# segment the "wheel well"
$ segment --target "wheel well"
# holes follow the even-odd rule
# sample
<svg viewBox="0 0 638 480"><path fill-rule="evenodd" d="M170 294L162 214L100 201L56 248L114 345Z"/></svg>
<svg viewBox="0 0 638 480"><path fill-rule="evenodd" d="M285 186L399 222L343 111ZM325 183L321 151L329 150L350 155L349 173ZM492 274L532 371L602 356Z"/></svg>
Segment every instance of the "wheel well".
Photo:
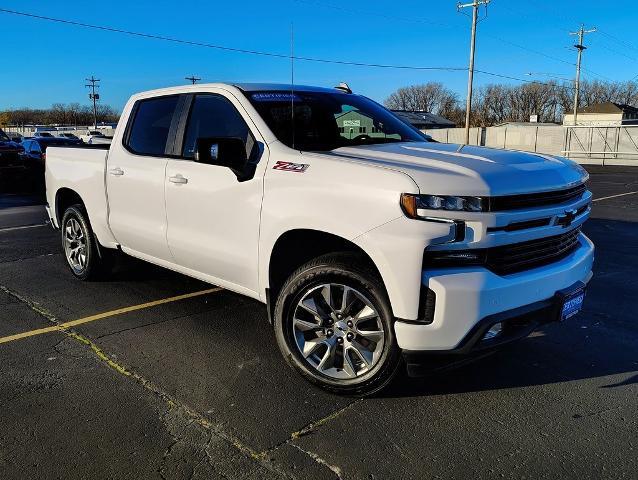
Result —
<svg viewBox="0 0 638 480"><path fill-rule="evenodd" d="M315 258L328 253L351 252L360 254L363 261L379 273L373 261L365 251L352 242L341 237L324 232L307 229L300 229L286 232L279 237L272 250L269 266L269 290L268 295L271 300L271 305L275 302L280 290L287 279L297 268Z"/></svg>
<svg viewBox="0 0 638 480"><path fill-rule="evenodd" d="M78 193L68 188L62 188L56 192L56 198L55 204L56 212L56 217L58 221L58 224L60 224L65 211L69 207L76 204L80 204L85 205Z"/></svg>

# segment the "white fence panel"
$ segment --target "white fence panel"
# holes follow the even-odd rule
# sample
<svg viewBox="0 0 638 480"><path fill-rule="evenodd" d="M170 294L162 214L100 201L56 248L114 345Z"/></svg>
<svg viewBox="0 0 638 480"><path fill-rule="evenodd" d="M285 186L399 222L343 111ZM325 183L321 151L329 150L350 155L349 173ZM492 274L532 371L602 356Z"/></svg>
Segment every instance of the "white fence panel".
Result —
<svg viewBox="0 0 638 480"><path fill-rule="evenodd" d="M425 133L429 135L435 140L444 143L448 143L461 144L465 143L465 128L451 128L449 129L438 129L424 130ZM482 129L478 127L470 128L470 145L481 145L481 139Z"/></svg>
<svg viewBox="0 0 638 480"><path fill-rule="evenodd" d="M599 164L638 165L638 126L587 127L564 127L560 125L533 125L505 125L493 127L471 129L471 144L491 147L534 152L555 155L563 155L582 163ZM452 143L464 143L464 128L455 128L426 131L437 141Z"/></svg>

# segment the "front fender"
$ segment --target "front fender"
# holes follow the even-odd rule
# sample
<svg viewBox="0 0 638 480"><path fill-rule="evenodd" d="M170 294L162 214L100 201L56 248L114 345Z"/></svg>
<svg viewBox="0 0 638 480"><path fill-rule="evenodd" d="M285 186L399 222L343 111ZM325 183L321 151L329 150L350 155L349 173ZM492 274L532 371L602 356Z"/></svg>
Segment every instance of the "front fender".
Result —
<svg viewBox="0 0 638 480"><path fill-rule="evenodd" d="M368 254L381 274L391 303L393 313L395 317L408 320L417 320L418 314L421 286L423 254L426 246L447 242L452 231L450 224L413 220L403 216L354 238L353 242Z"/></svg>
<svg viewBox="0 0 638 480"><path fill-rule="evenodd" d="M259 246L259 293L265 302L265 290L270 287L269 282L270 261L275 244L282 235L292 230L313 230L329 234L350 241L401 216L400 193L418 193L418 188L412 179L404 173L383 167L367 165L337 157L295 151L276 143L271 145L272 151L264 179L264 195L262 205ZM306 165L303 173L272 169L276 160Z"/></svg>

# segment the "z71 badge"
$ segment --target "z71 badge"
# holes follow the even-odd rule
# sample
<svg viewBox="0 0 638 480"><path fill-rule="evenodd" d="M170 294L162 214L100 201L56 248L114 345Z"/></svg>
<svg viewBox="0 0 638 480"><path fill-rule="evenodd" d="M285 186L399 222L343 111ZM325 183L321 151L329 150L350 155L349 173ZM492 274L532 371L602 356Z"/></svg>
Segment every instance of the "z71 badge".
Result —
<svg viewBox="0 0 638 480"><path fill-rule="evenodd" d="M304 173L308 169L309 165L307 164L300 164L282 161L277 161L272 169L300 173Z"/></svg>

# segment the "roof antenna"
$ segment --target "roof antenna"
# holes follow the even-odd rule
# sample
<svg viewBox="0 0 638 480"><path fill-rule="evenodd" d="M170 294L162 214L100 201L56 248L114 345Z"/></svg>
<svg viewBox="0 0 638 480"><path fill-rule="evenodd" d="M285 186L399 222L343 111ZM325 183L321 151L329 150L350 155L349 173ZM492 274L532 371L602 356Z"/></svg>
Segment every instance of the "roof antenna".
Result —
<svg viewBox="0 0 638 480"><path fill-rule="evenodd" d="M294 107L295 109L294 101L295 97L294 88L295 81L294 74L294 59L295 61L294 52L294 22L291 22L290 52L291 68L291 115L292 137L292 148L295 149L295 114Z"/></svg>

